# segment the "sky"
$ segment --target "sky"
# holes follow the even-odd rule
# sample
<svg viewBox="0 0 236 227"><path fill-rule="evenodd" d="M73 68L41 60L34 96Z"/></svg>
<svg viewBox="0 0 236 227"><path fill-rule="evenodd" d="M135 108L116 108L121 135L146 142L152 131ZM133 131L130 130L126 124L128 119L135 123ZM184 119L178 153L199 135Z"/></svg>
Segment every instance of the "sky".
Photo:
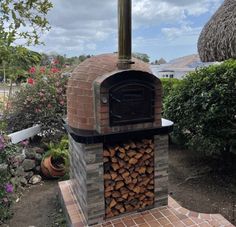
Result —
<svg viewBox="0 0 236 227"><path fill-rule="evenodd" d="M197 53L197 41L200 33L203 27L221 4L224 0L200 0L196 1L186 0L133 0L132 7L132 51L149 54L151 62L162 57L168 61L175 58ZM51 26L51 30L42 36L42 40L46 45L30 48L39 52L49 53L53 52L70 57L85 54L96 55L104 53L109 53L116 52L118 48L117 39L118 34L117 23L117 0L52 0L54 6L48 15L48 19Z"/></svg>

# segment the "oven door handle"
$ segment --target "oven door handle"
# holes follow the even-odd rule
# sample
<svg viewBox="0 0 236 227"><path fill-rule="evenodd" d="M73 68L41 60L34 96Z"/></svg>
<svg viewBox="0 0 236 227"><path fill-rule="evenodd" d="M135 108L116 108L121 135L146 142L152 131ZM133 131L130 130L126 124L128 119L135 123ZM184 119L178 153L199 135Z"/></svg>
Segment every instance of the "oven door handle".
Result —
<svg viewBox="0 0 236 227"><path fill-rule="evenodd" d="M115 114L111 111L110 110L110 114L114 117L119 118L117 119L122 119L122 116Z"/></svg>
<svg viewBox="0 0 236 227"><path fill-rule="evenodd" d="M121 103L121 100L120 100L116 98L111 94L110 93L110 97L117 102Z"/></svg>

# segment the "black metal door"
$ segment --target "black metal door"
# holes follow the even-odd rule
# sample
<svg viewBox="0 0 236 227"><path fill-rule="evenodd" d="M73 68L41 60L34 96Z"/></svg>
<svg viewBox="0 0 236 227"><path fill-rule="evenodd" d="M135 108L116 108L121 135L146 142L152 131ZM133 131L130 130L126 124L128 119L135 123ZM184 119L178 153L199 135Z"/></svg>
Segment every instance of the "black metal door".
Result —
<svg viewBox="0 0 236 227"><path fill-rule="evenodd" d="M131 124L143 122L150 122L154 121L154 101L155 95L154 88L150 85L134 82L130 83L131 82L119 85L110 90L109 96L110 114L110 125L115 126L127 124Z"/></svg>

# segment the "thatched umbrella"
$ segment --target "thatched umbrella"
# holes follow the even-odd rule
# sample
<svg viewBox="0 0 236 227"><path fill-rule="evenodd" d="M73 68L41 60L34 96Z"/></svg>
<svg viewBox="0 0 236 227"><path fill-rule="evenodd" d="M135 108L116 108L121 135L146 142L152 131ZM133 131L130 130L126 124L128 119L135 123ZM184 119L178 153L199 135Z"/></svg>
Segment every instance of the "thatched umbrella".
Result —
<svg viewBox="0 0 236 227"><path fill-rule="evenodd" d="M236 58L236 0L225 0L221 6L212 17L208 23L204 27L200 35L198 42L198 50L201 60L204 62L222 61L231 58Z"/></svg>

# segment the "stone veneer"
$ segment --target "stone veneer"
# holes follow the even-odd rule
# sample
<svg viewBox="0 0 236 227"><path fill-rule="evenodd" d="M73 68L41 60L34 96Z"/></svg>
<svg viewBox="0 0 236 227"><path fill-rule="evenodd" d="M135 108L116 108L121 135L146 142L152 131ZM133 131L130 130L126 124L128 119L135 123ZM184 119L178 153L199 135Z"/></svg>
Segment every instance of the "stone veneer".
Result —
<svg viewBox="0 0 236 227"><path fill-rule="evenodd" d="M91 225L103 222L105 217L104 185L103 174L103 143L93 144L83 144L75 142L73 138L69 137L70 145L70 151L71 173L71 177L73 185L73 192L81 208L87 224ZM154 189L155 193L155 202L154 207L157 207L167 205L168 195L168 135L157 135L154 137L155 149L154 147L155 165L155 185Z"/></svg>
<svg viewBox="0 0 236 227"><path fill-rule="evenodd" d="M73 184L73 190L76 197L78 203L79 203L86 221L89 225L99 223L103 221L105 213L104 191L103 170L103 144L101 143L88 145L75 142L70 136L70 155L71 171L70 173Z"/></svg>
<svg viewBox="0 0 236 227"><path fill-rule="evenodd" d="M155 137L154 135L154 139L155 149L154 147L155 154L154 156L155 160L154 169L155 173L154 174L155 180L154 185L155 183L155 207L157 207L164 206L168 204L168 148L169 144L168 142L169 138L168 135L156 135Z"/></svg>

